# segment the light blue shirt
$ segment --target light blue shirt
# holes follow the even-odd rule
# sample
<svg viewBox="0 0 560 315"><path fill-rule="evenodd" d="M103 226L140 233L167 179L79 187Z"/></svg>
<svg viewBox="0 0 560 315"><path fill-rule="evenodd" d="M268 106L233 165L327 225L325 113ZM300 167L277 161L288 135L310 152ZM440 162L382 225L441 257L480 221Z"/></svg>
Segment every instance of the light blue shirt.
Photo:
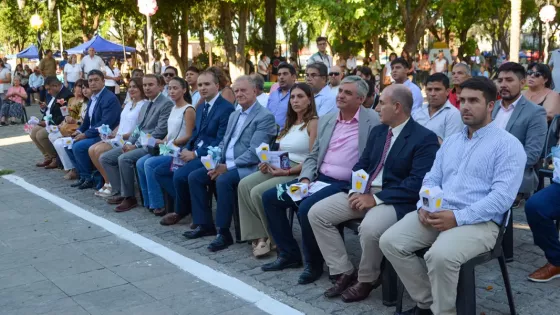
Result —
<svg viewBox="0 0 560 315"><path fill-rule="evenodd" d="M34 73L32 73L29 78L29 79L28 83L30 87L37 88L43 85L44 83L44 79L42 75L37 75Z"/></svg>
<svg viewBox="0 0 560 315"><path fill-rule="evenodd" d="M326 85L319 93L315 95L315 102L318 116L321 117L325 115L338 110L336 104L336 95L331 92L330 86Z"/></svg>
<svg viewBox="0 0 560 315"><path fill-rule="evenodd" d="M522 181L527 158L524 149L519 140L504 130L497 127L493 122L474 133L471 139L468 138L468 130L465 126L462 131L447 138L437 153L436 158L430 172L426 174L422 186L433 187L438 186L443 189L444 197L442 209L453 210L458 226L469 225L491 221L501 224L503 215L511 206L515 199ZM418 207L423 204L419 200Z"/></svg>
<svg viewBox="0 0 560 315"><path fill-rule="evenodd" d="M200 95L200 94L197 89L197 91L193 91L195 92L191 94L192 105L196 106L197 105L199 101L201 96Z"/></svg>
<svg viewBox="0 0 560 315"><path fill-rule="evenodd" d="M428 104L424 104L420 109L413 112L412 114L412 118L421 125L434 132L440 139L444 140L453 134L460 132L464 126L459 110L452 105L448 100L439 110L430 117Z"/></svg>
<svg viewBox="0 0 560 315"><path fill-rule="evenodd" d="M409 80L408 79L402 84L408 87L412 94L413 98L413 103L412 112L416 111L416 110L421 108L424 101L424 99L420 88L415 84Z"/></svg>
<svg viewBox="0 0 560 315"><path fill-rule="evenodd" d="M235 163L234 150L234 146L239 138L242 131L241 129L243 126L248 116L257 102L256 102L244 112L241 108L240 112L241 111L235 127L232 132L228 146L226 152L226 165L228 170L235 169L236 167Z"/></svg>
<svg viewBox="0 0 560 315"><path fill-rule="evenodd" d="M105 88L104 86L103 88L100 92L96 94L91 96L91 102L90 107L88 113L91 121L93 114L97 102L100 95L103 91Z"/></svg>
<svg viewBox="0 0 560 315"><path fill-rule="evenodd" d="M280 126L280 129L282 129L285 123L287 114L289 100L290 98L290 94L289 90L283 97L281 89L279 89L271 93L270 93L266 107L270 112L274 115L276 124Z"/></svg>

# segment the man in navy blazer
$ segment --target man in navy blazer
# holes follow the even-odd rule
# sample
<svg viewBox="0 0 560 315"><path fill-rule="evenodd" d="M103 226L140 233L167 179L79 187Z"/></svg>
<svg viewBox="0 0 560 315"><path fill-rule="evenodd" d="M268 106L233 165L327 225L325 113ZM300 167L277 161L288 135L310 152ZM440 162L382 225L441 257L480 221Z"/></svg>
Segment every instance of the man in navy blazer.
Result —
<svg viewBox="0 0 560 315"><path fill-rule="evenodd" d="M89 147L100 141L98 129L103 124L108 125L112 130L119 125L121 105L115 94L105 88L104 84L104 74L98 70L93 70L88 73L88 81L92 94L90 101L89 101L83 122L78 130L72 135L74 142L71 150L67 150L69 156L78 171L79 177L78 181L70 186L82 189L92 188L94 184L91 178L92 168L92 164L88 152Z"/></svg>
<svg viewBox="0 0 560 315"><path fill-rule="evenodd" d="M343 192L331 196L315 204L309 212L308 217L319 247L332 275L338 276L335 285L323 294L327 297L331 298L341 295L344 302L351 302L365 299L373 289L380 285L380 269L383 255L379 247L379 239L384 232L407 213L415 210L424 176L432 167L439 145L437 136L431 131L417 123L410 117L413 104L413 97L409 89L402 85L391 85L384 90L376 109L383 124L375 127L371 130L366 147L353 171L363 170L369 175L363 193L350 189L349 193ZM362 255L358 271L350 262L343 240L337 228L340 223L350 220L363 218L359 231Z"/></svg>
<svg viewBox="0 0 560 315"><path fill-rule="evenodd" d="M161 165L153 170L160 185L166 191L175 199L175 212L165 215L160 222L163 225L172 225L177 223L183 218L191 213L191 201L188 178L193 171L204 167L199 158L207 155L209 146L216 147L220 144L225 134L230 114L234 111L234 106L219 94L219 79L214 72L204 71L199 75L197 83L199 92L204 102L197 107L196 120L196 124L191 139L184 147L181 152L181 160L186 164L174 171L171 170L169 165Z"/></svg>

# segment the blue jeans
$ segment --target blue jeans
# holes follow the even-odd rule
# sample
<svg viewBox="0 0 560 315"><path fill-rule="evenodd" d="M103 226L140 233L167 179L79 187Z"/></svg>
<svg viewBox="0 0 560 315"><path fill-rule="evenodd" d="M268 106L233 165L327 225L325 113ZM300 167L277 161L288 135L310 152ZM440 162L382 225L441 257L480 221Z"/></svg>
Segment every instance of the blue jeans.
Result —
<svg viewBox="0 0 560 315"><path fill-rule="evenodd" d="M155 168L161 166L169 168L173 158L170 156L158 156L146 155L136 161L136 167L138 174L139 184L144 201L144 207L151 209L159 209L164 207L164 201L161 187L157 181L156 178Z"/></svg>
<svg viewBox="0 0 560 315"><path fill-rule="evenodd" d="M75 86L75 82L67 82L68 86L68 89L73 92L74 86Z"/></svg>
<svg viewBox="0 0 560 315"><path fill-rule="evenodd" d="M280 256L290 259L299 260L301 256L298 244L293 235L286 213L286 208L291 208L297 211L298 219L301 227L303 252L306 265L311 265L318 268L322 268L323 260L322 255L317 243L308 219L308 212L315 203L323 199L340 192L349 185L349 182L337 180L322 174L316 180L331 184L312 195L298 202L294 202L285 191L281 196L282 200L277 197L277 189L273 188L265 192L262 197L265 213L268 220L270 233L278 247ZM297 179L286 183L287 186L298 182Z"/></svg>
<svg viewBox="0 0 560 315"><path fill-rule="evenodd" d="M472 75L473 77L477 76L481 76L481 72L478 70L472 70L471 73L472 71Z"/></svg>
<svg viewBox="0 0 560 315"><path fill-rule="evenodd" d="M560 268L560 247L559 234L554 222L554 220L560 220L560 188L560 184L552 183L551 185L539 191L530 198L525 205L525 209L527 220L533 234L534 243L544 251L545 256L549 263Z"/></svg>
<svg viewBox="0 0 560 315"><path fill-rule="evenodd" d="M65 148L66 151L73 164L76 168L79 175L80 179L91 179L93 164L88 153L88 149L94 144L100 141L99 137L94 138L87 138L77 142L72 145L72 149Z"/></svg>
<svg viewBox="0 0 560 315"><path fill-rule="evenodd" d="M31 101L31 97L33 93L39 93L40 95L40 101L45 101L46 93L46 91L44 87L42 86L34 88L31 87L27 88L27 105L30 105Z"/></svg>

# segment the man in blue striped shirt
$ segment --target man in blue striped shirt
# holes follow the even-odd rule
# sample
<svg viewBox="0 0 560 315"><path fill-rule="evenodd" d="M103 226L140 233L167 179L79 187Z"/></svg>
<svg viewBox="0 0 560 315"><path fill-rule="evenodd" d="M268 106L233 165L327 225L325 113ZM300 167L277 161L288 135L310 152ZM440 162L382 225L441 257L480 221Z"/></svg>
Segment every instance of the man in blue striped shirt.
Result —
<svg viewBox="0 0 560 315"><path fill-rule="evenodd" d="M423 185L427 187L442 187L444 194L444 201L440 211L431 213L421 208L422 202L418 202L419 211L410 213L384 233L380 241L380 246L386 258L391 262L410 295L418 305L404 314L456 314L455 306L460 266L477 255L491 250L495 244L504 213L510 208L520 187L527 158L524 149L519 140L493 123L491 116L497 93L495 85L488 78L478 77L467 80L461 86L462 90L460 96L462 120L466 126L462 131L447 138L438 152L432 168L424 178ZM430 250L424 256L428 270L413 252L431 246Z"/></svg>

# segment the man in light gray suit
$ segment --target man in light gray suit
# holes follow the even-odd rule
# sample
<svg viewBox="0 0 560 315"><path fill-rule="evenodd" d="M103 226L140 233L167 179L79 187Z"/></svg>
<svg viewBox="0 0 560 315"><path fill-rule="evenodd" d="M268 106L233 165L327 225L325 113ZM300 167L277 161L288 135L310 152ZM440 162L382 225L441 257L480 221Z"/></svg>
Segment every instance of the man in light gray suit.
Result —
<svg viewBox="0 0 560 315"><path fill-rule="evenodd" d="M276 134L276 126L274 116L269 110L259 104L256 98L257 90L255 81L250 76L241 76L234 83L233 87L236 99L241 108L230 115L225 135L219 146L221 150L221 156L217 165L214 169L209 171L203 168L191 172L188 179L191 198L193 223L199 226L195 229L182 234L187 238L192 239L217 234L212 216L212 210L208 204L208 185L215 181L217 196L216 223L219 230L216 239L207 247L211 251L218 251L226 248L234 242L229 230L231 223L237 192L237 186L241 179L256 171L259 161L255 149L263 143L269 143Z"/></svg>
<svg viewBox="0 0 560 315"><path fill-rule="evenodd" d="M535 104L525 98L520 92L525 84L525 77L526 73L524 67L517 63L509 62L502 65L498 70L498 78L499 92L502 99L496 102L492 115L495 124L504 129L516 137L524 147L525 152L527 156L527 162L522 183L517 197L514 203L514 208L518 207L521 200L526 199L534 192L538 184L538 178L535 171L535 167L541 155L545 142L547 127L546 111L543 107Z"/></svg>
<svg viewBox="0 0 560 315"><path fill-rule="evenodd" d="M301 228L305 269L299 278L298 283L303 284L314 282L322 275L324 261L312 231L307 215L312 206L319 201L342 191L348 187L351 181L352 168L358 161L360 154L364 151L371 129L380 124L379 115L371 109L361 106L366 98L369 88L368 84L358 76L349 76L342 80L336 99L339 112L327 114L319 119L318 132L317 138L310 153L302 165L302 170L298 179L284 184L286 188L297 182L309 184L320 181L330 185L295 203L284 191L279 198L277 188L266 191L263 195L262 199L271 235L279 249L277 261L262 266L263 271L273 271L299 267L302 263L299 247L294 237L286 215L286 208L296 209Z"/></svg>
<svg viewBox="0 0 560 315"><path fill-rule="evenodd" d="M122 212L130 210L138 205L135 196L134 183L135 179L134 168L136 161L148 153L147 148L142 146L140 142L140 133L150 134L154 139L163 139L167 134L167 121L174 105L173 102L162 94L163 86L156 75L148 74L143 77L143 87L145 95L149 99L149 103L142 108L139 115L139 123L136 129L122 148L115 148L101 155L100 160L102 165L107 173L115 195L106 201L110 204L118 205L115 209L116 212Z"/></svg>

